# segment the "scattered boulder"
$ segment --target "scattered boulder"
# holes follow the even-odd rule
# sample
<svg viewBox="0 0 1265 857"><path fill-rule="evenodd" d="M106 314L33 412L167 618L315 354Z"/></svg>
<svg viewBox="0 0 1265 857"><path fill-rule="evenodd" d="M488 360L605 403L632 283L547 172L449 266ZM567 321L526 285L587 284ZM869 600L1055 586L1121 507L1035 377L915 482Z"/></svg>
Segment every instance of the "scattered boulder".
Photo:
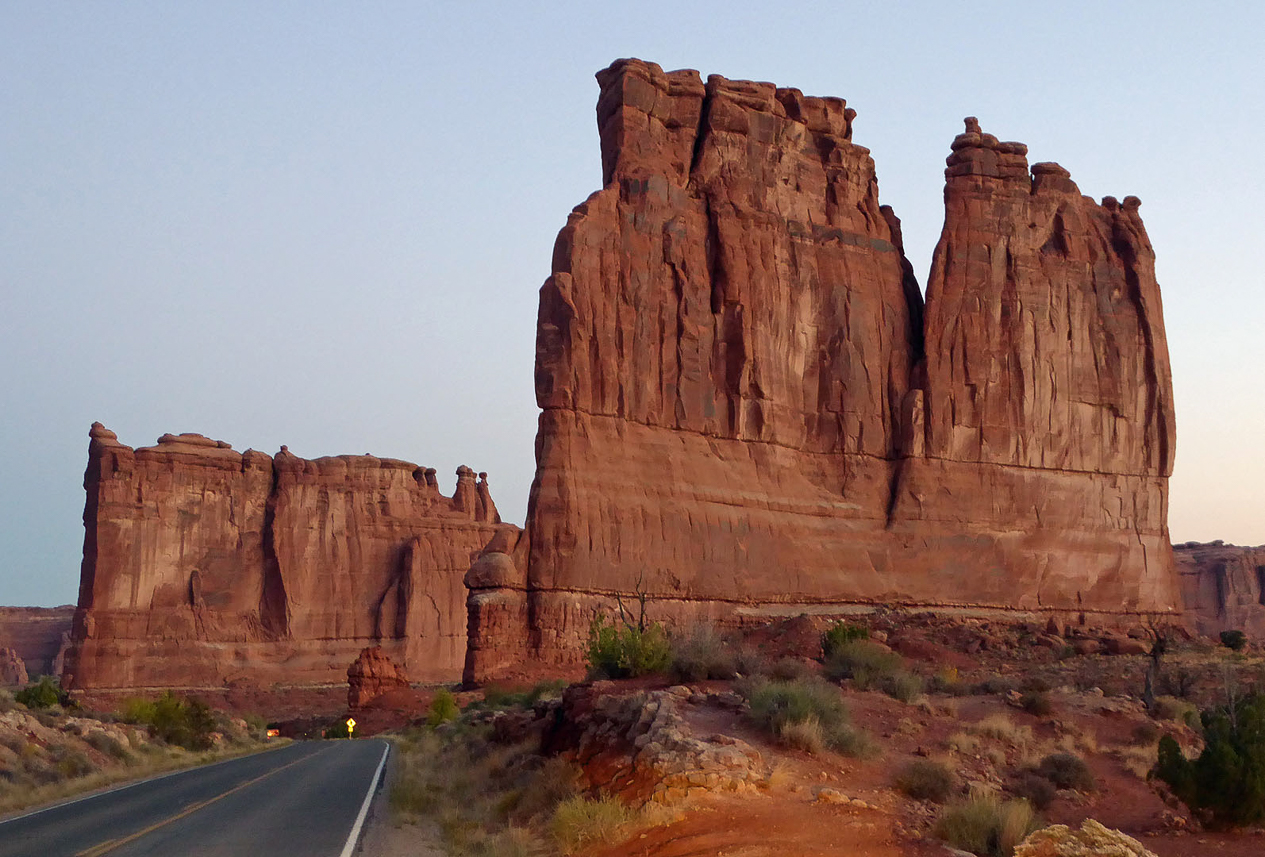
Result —
<svg viewBox="0 0 1265 857"><path fill-rule="evenodd" d="M1087 819L1077 831L1065 825L1054 825L1035 832L1016 848L1013 857L1157 857L1138 841L1117 830L1108 828L1093 819Z"/></svg>

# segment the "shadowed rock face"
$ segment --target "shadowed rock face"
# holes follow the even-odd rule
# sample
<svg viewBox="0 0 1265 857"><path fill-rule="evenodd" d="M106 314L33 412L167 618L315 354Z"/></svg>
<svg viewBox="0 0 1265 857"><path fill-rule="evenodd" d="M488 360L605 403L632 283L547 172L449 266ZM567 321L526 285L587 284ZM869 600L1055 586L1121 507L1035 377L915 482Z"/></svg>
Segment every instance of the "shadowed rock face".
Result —
<svg viewBox="0 0 1265 857"><path fill-rule="evenodd" d="M409 688L409 683L406 674L386 656L380 646L364 647L356 659L347 670L348 692L348 709L361 708L385 693L401 688Z"/></svg>
<svg viewBox="0 0 1265 857"><path fill-rule="evenodd" d="M132 450L99 424L93 424L86 476L85 544L80 593L65 678L68 686L86 688L342 683L348 665L367 644L375 644L420 680L450 680L459 675L464 655L464 574L476 552L494 536L499 519L485 483L468 468L460 468L454 498L441 496L433 470L390 459L353 455L305 461L283 449L275 457L251 450L241 453L199 435L163 435L156 446Z"/></svg>
<svg viewBox="0 0 1265 857"><path fill-rule="evenodd" d="M21 660L32 679L42 675L60 675L63 650L67 643L73 620L74 607L69 605L52 608L30 607L0 607L0 648L11 648L14 657Z"/></svg>
<svg viewBox="0 0 1265 857"><path fill-rule="evenodd" d="M1174 547L1187 619L1198 633L1214 637L1224 630L1241 630L1257 640L1265 637L1265 546L1243 547L1216 542L1205 544L1189 542Z"/></svg>
<svg viewBox="0 0 1265 857"><path fill-rule="evenodd" d="M612 607L612 596L645 593L657 615L682 619L876 602L1104 614L1168 613L1180 605L1166 530L1167 484L1174 444L1171 386L1153 254L1132 199L1089 201L1057 164L1027 165L1025 147L983 134L973 119L954 143L946 172L946 218L925 305L903 251L898 219L879 202L874 160L851 140L854 114L841 99L808 97L787 89L622 60L598 74L604 187L575 209L555 243L552 274L541 289L535 372L540 421L526 534L485 551L470 575L468 680L481 681L527 663L574 664L592 613Z"/></svg>

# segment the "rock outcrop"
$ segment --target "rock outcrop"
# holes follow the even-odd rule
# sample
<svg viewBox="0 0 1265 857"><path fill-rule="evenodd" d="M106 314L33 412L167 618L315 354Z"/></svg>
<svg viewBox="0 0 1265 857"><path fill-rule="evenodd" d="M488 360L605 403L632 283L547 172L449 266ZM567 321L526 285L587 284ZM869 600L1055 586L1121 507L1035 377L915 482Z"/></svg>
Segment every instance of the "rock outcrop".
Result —
<svg viewBox="0 0 1265 857"><path fill-rule="evenodd" d="M1138 841L1118 830L1108 828L1093 819L1086 819L1078 830L1074 830L1065 825L1051 825L1032 834L1014 850L1015 857L1157 857L1154 853L1147 849Z"/></svg>
<svg viewBox="0 0 1265 857"><path fill-rule="evenodd" d="M1113 616L1175 612L1180 604L1166 528L1167 485L1174 445L1171 381L1152 252L1134 199L1090 201L1056 164L1027 165L1026 148L982 133L973 119L954 143L946 175L946 220L924 306L893 211L879 203L874 161L851 137L855 113L838 98L813 98L788 89L621 60L598 74L604 187L575 209L554 245L552 273L540 291L535 381L540 417L526 533L489 547L468 576L470 639L466 678L476 683L523 666L576 663L593 613L612 608L616 596L644 595L656 617L724 619L738 613L786 614L868 602Z"/></svg>
<svg viewBox="0 0 1265 857"><path fill-rule="evenodd" d="M493 538L499 519L484 476L462 466L453 498L441 495L434 470L366 455L304 460L283 448L274 456L251 450L236 452L228 444L192 434L164 435L156 446L132 450L100 424L93 424L86 475L85 539L80 594L65 676L67 687L102 688L343 683L348 665L366 645L375 644L419 680L452 680L460 674L465 648L463 575L477 552Z"/></svg>
<svg viewBox="0 0 1265 857"><path fill-rule="evenodd" d="M1265 546L1243 547L1216 542L1206 544L1188 542L1174 547L1187 619L1197 633L1214 637L1224 630L1242 630L1257 641L1265 640Z"/></svg>
<svg viewBox="0 0 1265 857"><path fill-rule="evenodd" d="M17 657L21 659L31 677L46 675L59 676L61 671L60 658L73 623L74 606L67 605L53 608L31 607L0 607L0 646L12 649Z"/></svg>
<svg viewBox="0 0 1265 857"><path fill-rule="evenodd" d="M409 682L404 672L386 656L381 646L371 646L363 649L347 671L349 709L359 709L380 696L393 690L410 687Z"/></svg>
<svg viewBox="0 0 1265 857"><path fill-rule="evenodd" d="M29 681L29 674L25 663L15 650L5 647L0 647L0 686L25 686Z"/></svg>

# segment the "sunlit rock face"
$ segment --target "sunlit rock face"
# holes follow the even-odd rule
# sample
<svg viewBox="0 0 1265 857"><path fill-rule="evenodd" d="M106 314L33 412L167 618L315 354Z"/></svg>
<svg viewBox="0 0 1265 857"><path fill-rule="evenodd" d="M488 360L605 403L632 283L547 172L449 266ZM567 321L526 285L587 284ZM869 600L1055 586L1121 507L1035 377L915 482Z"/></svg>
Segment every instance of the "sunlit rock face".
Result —
<svg viewBox="0 0 1265 857"><path fill-rule="evenodd" d="M1174 447L1171 383L1153 253L1133 199L1090 201L1057 164L1027 165L1026 147L984 134L973 119L954 142L946 171L946 218L924 301L904 253L898 218L879 201L874 159L851 139L855 114L842 99L806 97L797 90L620 60L597 75L604 187L575 209L555 242L552 273L540 291L535 379L541 412L526 533L486 550L470 574L468 681L482 681L526 667L576 664L592 615L644 597L657 617L719 619L876 603L1124 616L1177 611L1180 599L1166 527L1167 487Z"/></svg>
<svg viewBox="0 0 1265 857"><path fill-rule="evenodd" d="M362 647L375 645L417 680L452 680L460 675L465 649L465 573L475 555L494 536L499 520L484 475L460 467L454 497L441 495L434 470L366 455L304 460L283 449L273 457L250 449L243 453L197 434L164 435L155 446L135 450L120 443L113 431L93 425L86 476L85 543L78 608L65 668L67 685L88 688L342 683Z"/></svg>

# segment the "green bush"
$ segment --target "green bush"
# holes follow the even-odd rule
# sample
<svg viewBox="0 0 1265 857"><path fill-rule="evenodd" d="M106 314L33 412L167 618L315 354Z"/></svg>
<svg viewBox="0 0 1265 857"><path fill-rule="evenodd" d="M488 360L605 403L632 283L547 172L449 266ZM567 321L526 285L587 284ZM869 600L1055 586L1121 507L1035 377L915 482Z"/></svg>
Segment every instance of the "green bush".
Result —
<svg viewBox="0 0 1265 857"><path fill-rule="evenodd" d="M895 775L894 782L896 788L915 800L929 800L940 804L951 795L956 786L955 775L945 764L927 759L916 759L903 766Z"/></svg>
<svg viewBox="0 0 1265 857"><path fill-rule="evenodd" d="M146 726L154 738L163 742L193 750L208 749L212 744L212 733L217 730L214 715L208 704L199 699L178 697L170 690L156 700L132 699L126 700L120 716L123 721Z"/></svg>
<svg viewBox="0 0 1265 857"><path fill-rule="evenodd" d="M436 694L432 701L428 711L427 724L432 727L454 720L460 716L460 709L453 694L448 689L441 689Z"/></svg>
<svg viewBox="0 0 1265 857"><path fill-rule="evenodd" d="M591 677L618 679L666 672L672 662L671 646L664 628L658 623L653 623L643 629L639 626L608 624L605 616L599 614L590 625L587 651Z"/></svg>
<svg viewBox="0 0 1265 857"><path fill-rule="evenodd" d="M49 708L56 705L68 706L70 702L68 695L61 689L58 681L52 677L46 675L40 677L37 682L31 684L14 694L14 700L30 709L40 709Z"/></svg>
<svg viewBox="0 0 1265 857"><path fill-rule="evenodd" d="M331 740L346 739L351 738L351 731L345 720L341 719L336 721L331 725L322 730L322 738Z"/></svg>
<svg viewBox="0 0 1265 857"><path fill-rule="evenodd" d="M1065 752L1059 752L1044 757L1038 764L1035 770L1036 774L1046 779L1058 789L1071 789L1087 792L1094 791L1096 787L1095 779L1087 764L1080 758L1073 754Z"/></svg>
<svg viewBox="0 0 1265 857"><path fill-rule="evenodd" d="M889 696L902 702L908 703L912 702L922 694L924 685L921 676L902 670L888 675L880 676L876 684L878 689Z"/></svg>
<svg viewBox="0 0 1265 857"><path fill-rule="evenodd" d="M1246 634L1240 630L1227 630L1220 632L1220 641L1223 646L1237 652L1242 650L1246 646L1247 640Z"/></svg>
<svg viewBox="0 0 1265 857"><path fill-rule="evenodd" d="M775 735L786 744L811 752L817 752L823 746L847 755L866 755L870 749L870 743L864 734L851 725L849 713L837 689L819 679L787 682L759 679L743 686L742 690L748 701L748 718L758 726Z"/></svg>
<svg viewBox="0 0 1265 857"><path fill-rule="evenodd" d="M858 689L865 690L873 686L881 676L894 674L903 668L903 660L900 655L881 645L867 640L853 640L839 645L825 659L822 670L828 678L835 681L850 679Z"/></svg>
<svg viewBox="0 0 1265 857"><path fill-rule="evenodd" d="M840 621L835 623L822 634L821 642L823 657L827 658L845 644L859 640L865 640L869 638L869 630L866 626L855 625Z"/></svg>
<svg viewBox="0 0 1265 857"><path fill-rule="evenodd" d="M1155 774L1169 785L1176 795L1214 827L1232 827L1265 823L1265 696L1253 693L1233 704L1206 710L1201 715L1205 748L1193 763L1185 757L1176 741L1167 735L1160 739Z"/></svg>
<svg viewBox="0 0 1265 857"><path fill-rule="evenodd" d="M475 703L479 708L496 710L518 707L529 707L535 704L540 698L557 696L560 691L566 687L566 681L561 679L543 681L528 689L520 690L511 690L501 686L493 685L486 688L481 703Z"/></svg>
<svg viewBox="0 0 1265 857"><path fill-rule="evenodd" d="M947 806L936 822L935 834L953 847L983 857L1011 857L1016 846L1042 825L1027 800L1001 802L993 795L975 795L968 800Z"/></svg>
<svg viewBox="0 0 1265 857"><path fill-rule="evenodd" d="M671 673L680 681L699 681L707 679L731 679L737 670L737 661L732 649L713 626L705 624L693 626L683 633L671 638Z"/></svg>

